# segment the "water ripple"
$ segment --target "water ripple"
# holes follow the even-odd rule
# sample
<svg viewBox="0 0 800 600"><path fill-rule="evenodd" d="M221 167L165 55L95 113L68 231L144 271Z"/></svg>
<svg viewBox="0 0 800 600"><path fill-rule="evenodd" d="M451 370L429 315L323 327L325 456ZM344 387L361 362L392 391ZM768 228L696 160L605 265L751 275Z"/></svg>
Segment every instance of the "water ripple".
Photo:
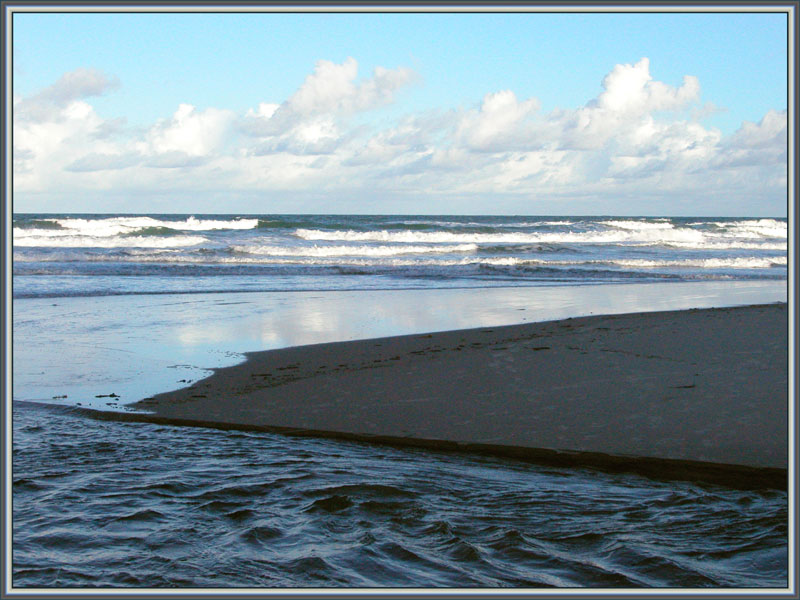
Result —
<svg viewBox="0 0 800 600"><path fill-rule="evenodd" d="M681 587L785 587L787 583L787 494L773 490L736 490L696 483L655 481L635 475L601 473L587 469L555 469L506 460L324 440L92 420L50 408L17 402L14 408L13 473L14 506L13 575L17 587L118 587L141 588L221 587Z"/></svg>

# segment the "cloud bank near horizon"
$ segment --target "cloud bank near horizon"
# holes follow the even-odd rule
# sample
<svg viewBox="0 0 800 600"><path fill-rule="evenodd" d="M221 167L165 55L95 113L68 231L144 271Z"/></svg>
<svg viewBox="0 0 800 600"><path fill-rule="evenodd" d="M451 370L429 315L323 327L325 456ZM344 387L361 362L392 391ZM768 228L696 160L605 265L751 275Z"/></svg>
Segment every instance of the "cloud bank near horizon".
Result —
<svg viewBox="0 0 800 600"><path fill-rule="evenodd" d="M402 95L413 85L425 85L422 77L408 67L379 68L359 79L357 59L349 58L340 64L320 59L297 90L286 99L267 99L241 114L223 107L201 108L182 102L173 113L142 129L129 127L124 114L106 118L97 113L91 100L125 85L113 76L88 67L72 71L35 95L14 98L14 193L23 198L93 197L96 208L104 197L193 197L197 211L236 212L248 209L236 199L269 194L285 198L310 194L327 200L315 212L337 212L337 198L359 198L364 212L398 212L398 205L412 209L441 201L449 213L461 198L481 198L487 212L495 212L499 197L512 213L542 213L557 198L563 207L576 198L606 213L623 198L643 198L642 215L665 202L704 204L745 201L785 210L787 181L787 111L771 110L758 122L745 122L730 136L702 125L702 116L716 107L701 103L701 81L688 74L677 87L652 79L649 59L614 66L602 79L601 92L582 106L542 112L538 98L518 98L512 89L488 91L474 107L452 107L388 118L385 107L402 108ZM109 200L103 211L126 210ZM219 198L225 197L230 206L220 205Z"/></svg>

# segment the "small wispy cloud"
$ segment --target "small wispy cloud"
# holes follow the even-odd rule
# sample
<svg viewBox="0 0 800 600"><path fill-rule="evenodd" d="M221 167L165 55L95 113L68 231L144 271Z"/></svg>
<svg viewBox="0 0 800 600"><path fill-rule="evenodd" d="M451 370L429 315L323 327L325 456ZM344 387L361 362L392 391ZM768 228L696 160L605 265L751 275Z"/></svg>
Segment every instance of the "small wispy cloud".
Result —
<svg viewBox="0 0 800 600"><path fill-rule="evenodd" d="M78 100L100 95L117 88L120 84L118 79L111 77L96 69L81 68L65 74L55 83L34 95L14 104L15 119L38 121L46 121L58 116L60 110Z"/></svg>

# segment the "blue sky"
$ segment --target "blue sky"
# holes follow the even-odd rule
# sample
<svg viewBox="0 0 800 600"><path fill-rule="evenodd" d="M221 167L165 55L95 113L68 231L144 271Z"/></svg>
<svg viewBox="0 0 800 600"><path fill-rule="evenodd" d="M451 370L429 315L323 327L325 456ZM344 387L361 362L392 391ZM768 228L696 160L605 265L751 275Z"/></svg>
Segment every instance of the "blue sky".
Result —
<svg viewBox="0 0 800 600"><path fill-rule="evenodd" d="M13 24L13 89L15 109L15 207L16 211L187 212L290 212L581 214L731 214L779 216L786 213L786 14L776 13L573 13L377 14L15 13Z"/></svg>

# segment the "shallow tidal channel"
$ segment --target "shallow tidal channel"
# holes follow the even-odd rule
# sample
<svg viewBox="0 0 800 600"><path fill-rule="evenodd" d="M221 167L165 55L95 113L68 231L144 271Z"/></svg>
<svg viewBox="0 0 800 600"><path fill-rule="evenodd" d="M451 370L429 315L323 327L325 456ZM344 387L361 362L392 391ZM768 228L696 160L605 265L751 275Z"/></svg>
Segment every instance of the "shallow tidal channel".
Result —
<svg viewBox="0 0 800 600"><path fill-rule="evenodd" d="M631 474L610 474L588 469L553 469L510 460L328 440L98 420L70 413L70 409L19 402L14 407L13 469L13 585L20 588L109 587L161 588L360 587L591 587L785 587L787 583L787 493L773 490L744 491L697 483L655 480Z"/></svg>

